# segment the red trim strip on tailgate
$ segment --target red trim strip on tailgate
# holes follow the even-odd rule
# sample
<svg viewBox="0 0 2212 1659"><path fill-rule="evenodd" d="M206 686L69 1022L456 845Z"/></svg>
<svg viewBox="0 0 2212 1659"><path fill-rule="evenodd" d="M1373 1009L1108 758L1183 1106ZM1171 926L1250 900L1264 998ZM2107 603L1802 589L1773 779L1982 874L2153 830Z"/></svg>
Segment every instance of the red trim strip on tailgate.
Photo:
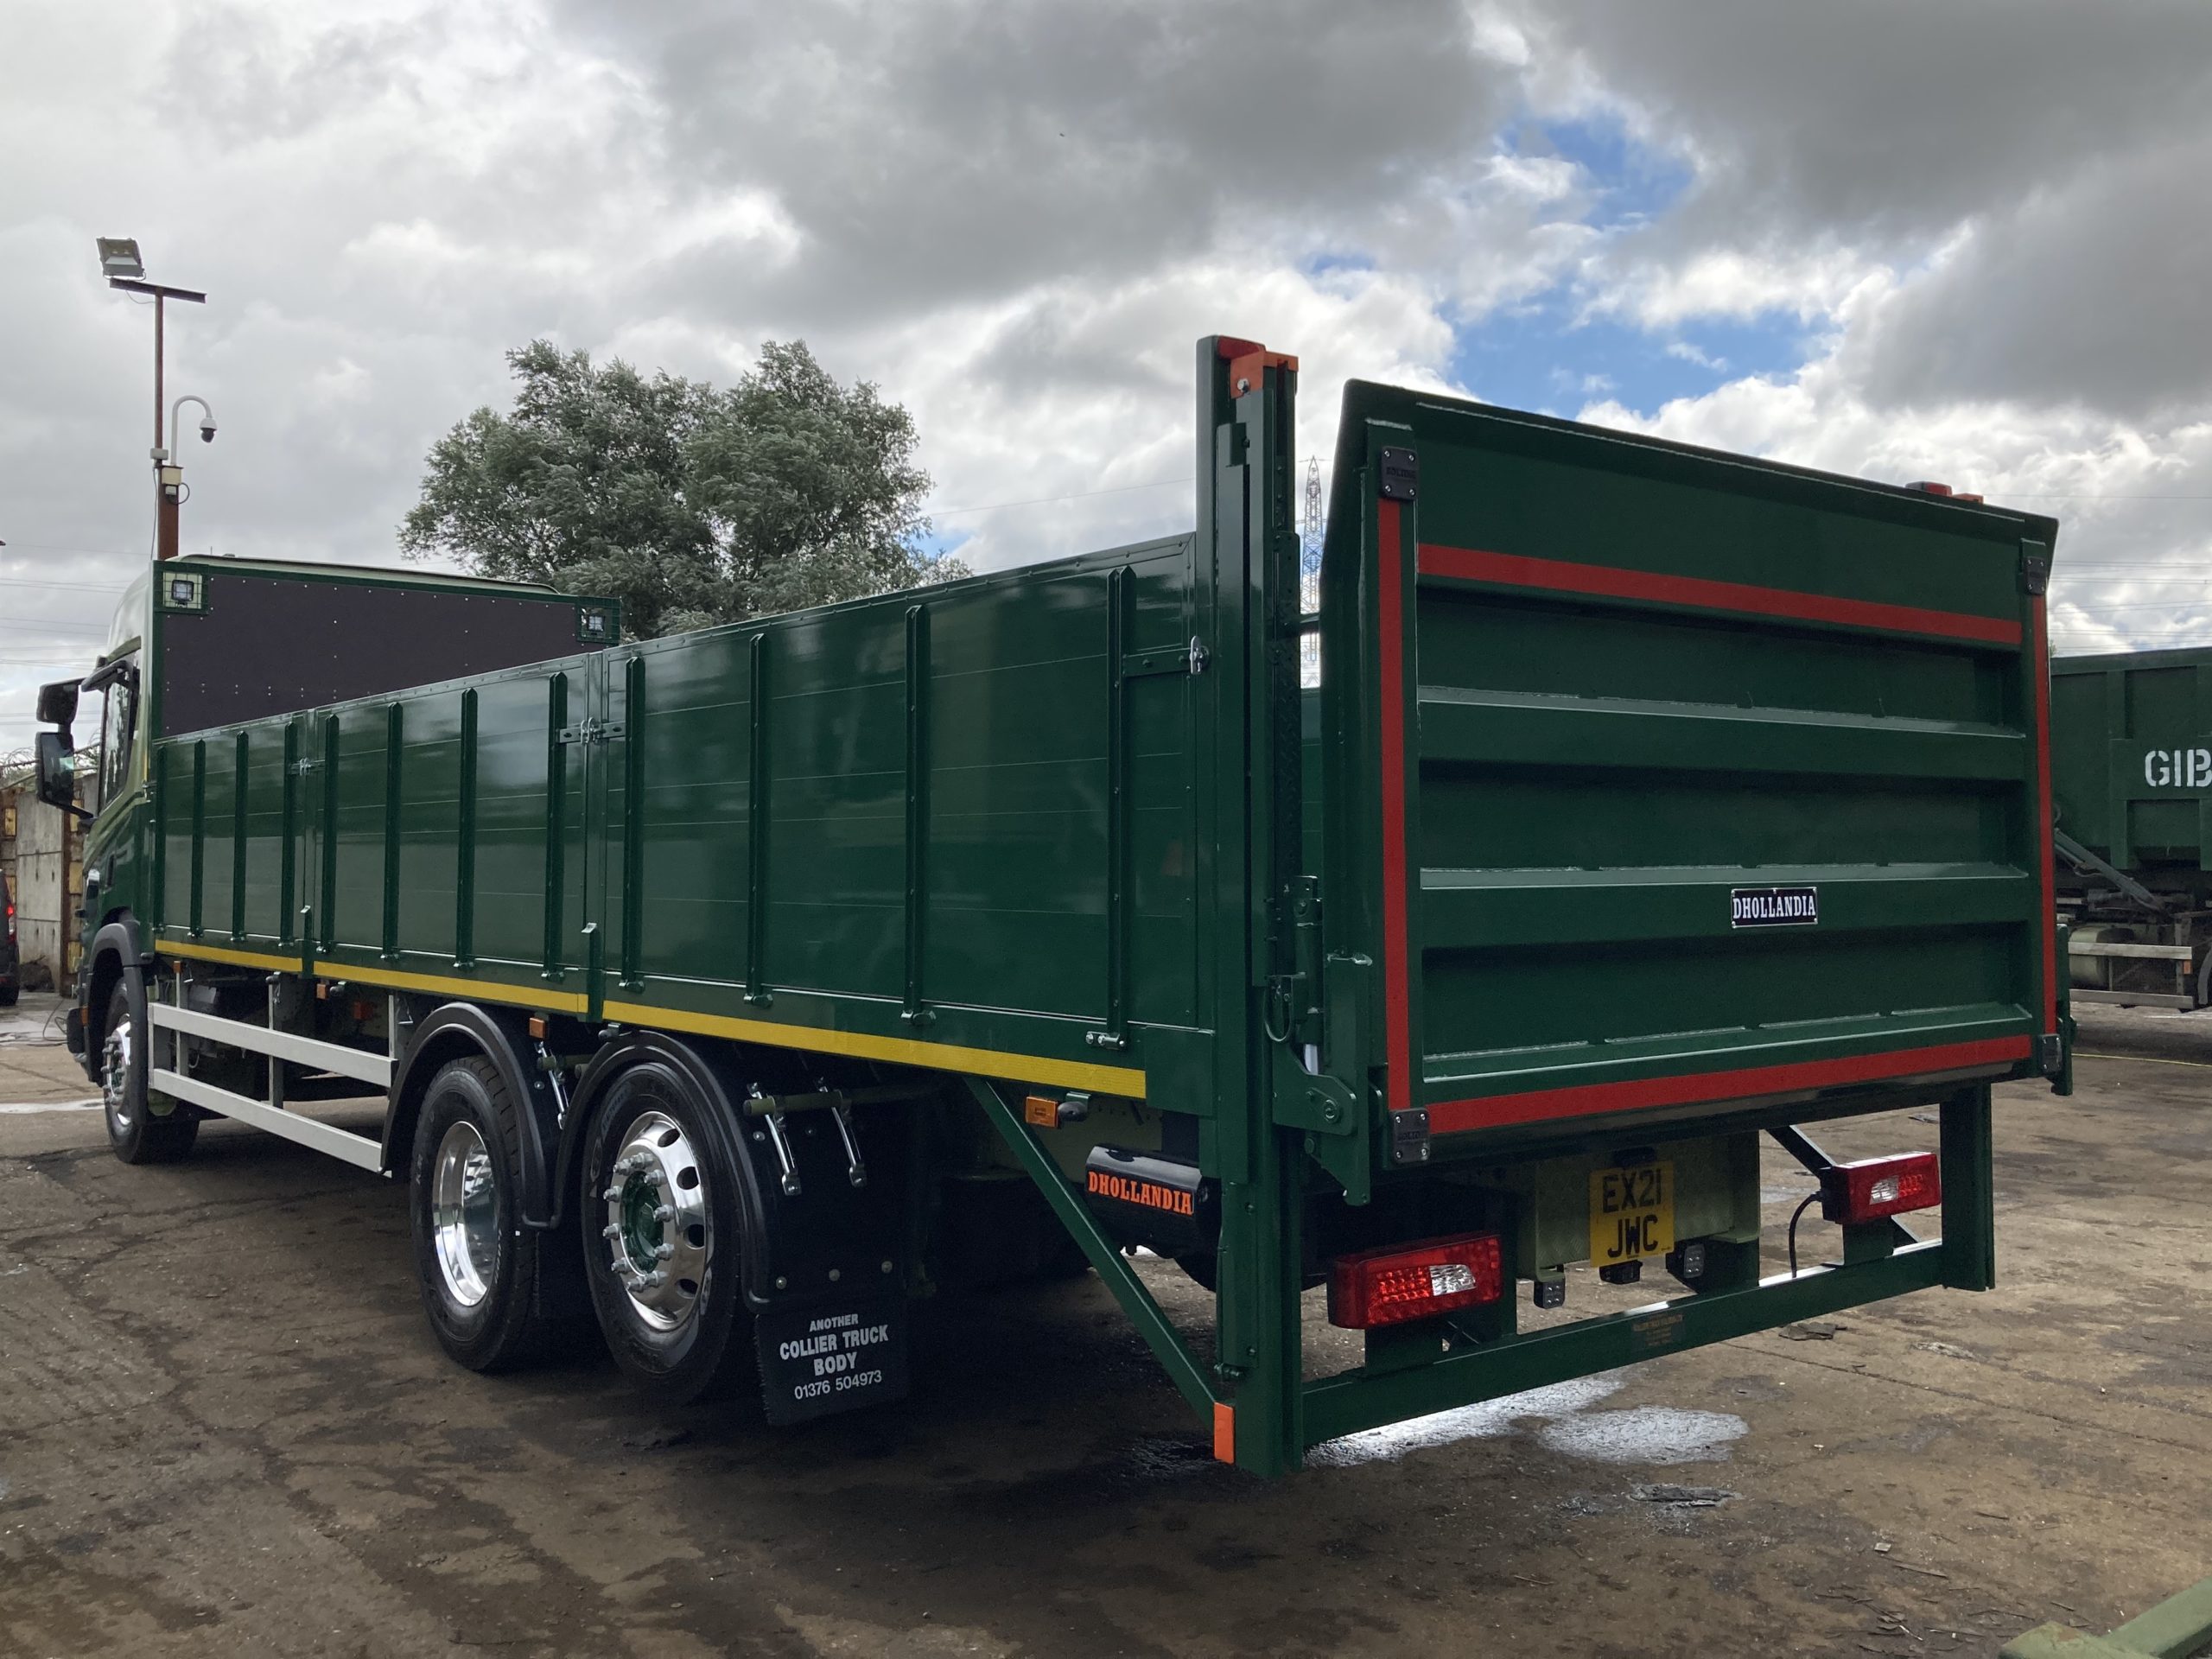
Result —
<svg viewBox="0 0 2212 1659"><path fill-rule="evenodd" d="M1418 571L1426 575L1845 625L2016 646L2023 641L2018 622L1941 610L1841 598L1735 582L1657 574L1424 543L1419 548Z"/></svg>
<svg viewBox="0 0 2212 1659"><path fill-rule="evenodd" d="M2029 1058L2034 1047L2030 1037L2017 1036L1879 1053L1834 1060L1798 1062L1730 1071L1716 1071L1556 1089L1435 1103L1428 1108L1430 1132L1438 1135L1636 1109L1758 1096L1917 1074L1947 1071Z"/></svg>
<svg viewBox="0 0 2212 1659"><path fill-rule="evenodd" d="M2057 1032L2057 956L2056 942L2054 815L2051 790L2050 706L2046 603L2043 595L2032 596L2032 645L2031 668L2033 677L2037 726L2037 805L2041 823L2035 840L2038 849L2044 935L2040 954L2043 966L2042 1031L2047 1034Z"/></svg>
<svg viewBox="0 0 2212 1659"><path fill-rule="evenodd" d="M1394 1111L1413 1104L1410 1018L1406 818L1407 768L1404 667L1406 624L1402 606L1401 504L1385 498L1377 502L1379 669L1381 714L1382 863L1383 892L1383 951L1387 1076L1386 1106Z"/></svg>

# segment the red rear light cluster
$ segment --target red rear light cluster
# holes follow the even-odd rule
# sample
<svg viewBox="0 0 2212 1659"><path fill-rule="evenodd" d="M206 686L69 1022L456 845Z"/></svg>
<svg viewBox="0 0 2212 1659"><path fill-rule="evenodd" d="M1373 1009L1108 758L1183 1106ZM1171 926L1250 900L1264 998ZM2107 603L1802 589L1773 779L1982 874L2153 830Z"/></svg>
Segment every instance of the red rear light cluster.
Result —
<svg viewBox="0 0 2212 1659"><path fill-rule="evenodd" d="M1497 1235L1478 1234L1434 1239L1408 1245L1389 1245L1339 1257L1332 1263L1328 1290L1328 1314L1332 1324L1350 1329L1369 1329L1420 1319L1498 1300L1503 1289L1501 1248Z"/></svg>
<svg viewBox="0 0 2212 1659"><path fill-rule="evenodd" d="M1821 1176L1821 1204L1824 1218L1834 1223L1854 1224L1935 1206L1942 1202L1940 1162L1936 1154L1923 1152L1830 1166Z"/></svg>

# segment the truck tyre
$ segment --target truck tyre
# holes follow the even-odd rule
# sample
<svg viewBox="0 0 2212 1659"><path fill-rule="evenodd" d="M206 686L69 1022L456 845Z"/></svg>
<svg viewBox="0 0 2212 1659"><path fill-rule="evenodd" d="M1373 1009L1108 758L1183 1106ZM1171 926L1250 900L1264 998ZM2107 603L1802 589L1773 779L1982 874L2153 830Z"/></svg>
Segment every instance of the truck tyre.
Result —
<svg viewBox="0 0 2212 1659"><path fill-rule="evenodd" d="M105 1123L112 1151L122 1161L131 1165L177 1161L188 1155L196 1141L200 1119L193 1108L177 1103L166 1116L156 1116L150 1109L148 1076L149 1065L133 970L126 967L110 993L100 1055L100 1075Z"/></svg>
<svg viewBox="0 0 2212 1659"><path fill-rule="evenodd" d="M17 1005L20 988L10 986L0 988L0 1007L12 1007Z"/></svg>
<svg viewBox="0 0 2212 1659"><path fill-rule="evenodd" d="M743 1300L740 1258L742 1218L734 1126L675 1067L649 1059L620 1074L595 1113L582 1152L579 1205L589 1288L602 1333L617 1363L645 1394L664 1403L683 1403L731 1391L753 1372L752 1321Z"/></svg>
<svg viewBox="0 0 2212 1659"><path fill-rule="evenodd" d="M441 1345L458 1363L481 1373L509 1370L543 1357L569 1329L546 1311L562 1304L552 1281L575 1271L572 1235L524 1228L519 1216L521 1138L516 1103L490 1061L473 1058L451 1060L433 1075L410 1144L410 1217L418 1281L429 1324Z"/></svg>

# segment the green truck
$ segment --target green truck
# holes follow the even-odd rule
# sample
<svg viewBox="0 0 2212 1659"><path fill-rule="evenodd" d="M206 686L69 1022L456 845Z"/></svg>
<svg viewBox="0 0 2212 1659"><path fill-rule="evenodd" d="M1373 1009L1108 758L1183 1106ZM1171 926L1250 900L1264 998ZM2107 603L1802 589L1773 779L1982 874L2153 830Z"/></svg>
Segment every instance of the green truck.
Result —
<svg viewBox="0 0 2212 1659"><path fill-rule="evenodd" d="M2056 526L2048 519L1375 384L1345 389L1317 613L1302 607L1294 509L1294 358L1219 336L1198 345L1196 531L909 593L635 642L607 601L481 583L188 557L152 566L92 676L43 692L42 775L59 797L81 700L101 699L80 995L69 1028L127 1162L181 1157L209 1115L250 1122L409 1184L416 1264L431 1330L463 1365L497 1369L597 1328L625 1371L665 1400L756 1385L772 1423L895 1399L907 1388L909 1311L966 1283L1096 1270L1229 1462L1274 1475L1332 1438L1921 1288L1992 1284L1992 1084L2067 1076L2065 993L2053 925L2044 599ZM1813 1170L1837 1244L1765 1273L1758 1169L1763 1135ZM1936 1146L1838 1165L1806 1126L1911 1105L1938 1107ZM1211 1293L1211 1332L1164 1315L1148 1251ZM1309 1377L1306 1324L1322 1310L1361 1341L1359 1364ZM374 1128L316 1102L380 1095ZM1565 1308L1571 1267L1587 1262L1596 1307ZM1942 1236L1918 1238L1899 1217L1942 1205ZM1610 1290L1649 1275L1670 1281L1663 1300ZM1300 660L1318 632L1319 688L1301 687Z"/></svg>
<svg viewBox="0 0 2212 1659"><path fill-rule="evenodd" d="M2064 921L2073 995L2078 1001L2191 1010L2212 1005L2212 650L2196 648L2072 656L2052 662L2052 750L2058 904Z"/></svg>

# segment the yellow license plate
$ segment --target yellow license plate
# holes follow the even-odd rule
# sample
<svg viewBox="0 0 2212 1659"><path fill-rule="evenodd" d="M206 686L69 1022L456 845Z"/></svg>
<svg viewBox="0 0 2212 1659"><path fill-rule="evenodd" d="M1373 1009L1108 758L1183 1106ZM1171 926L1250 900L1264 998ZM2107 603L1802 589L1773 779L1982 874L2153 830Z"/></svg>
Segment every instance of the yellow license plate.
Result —
<svg viewBox="0 0 2212 1659"><path fill-rule="evenodd" d="M1589 1217L1592 1261L1600 1267L1665 1255L1675 1248L1675 1181L1672 1164L1662 1161L1630 1167L1600 1169L1591 1173Z"/></svg>

